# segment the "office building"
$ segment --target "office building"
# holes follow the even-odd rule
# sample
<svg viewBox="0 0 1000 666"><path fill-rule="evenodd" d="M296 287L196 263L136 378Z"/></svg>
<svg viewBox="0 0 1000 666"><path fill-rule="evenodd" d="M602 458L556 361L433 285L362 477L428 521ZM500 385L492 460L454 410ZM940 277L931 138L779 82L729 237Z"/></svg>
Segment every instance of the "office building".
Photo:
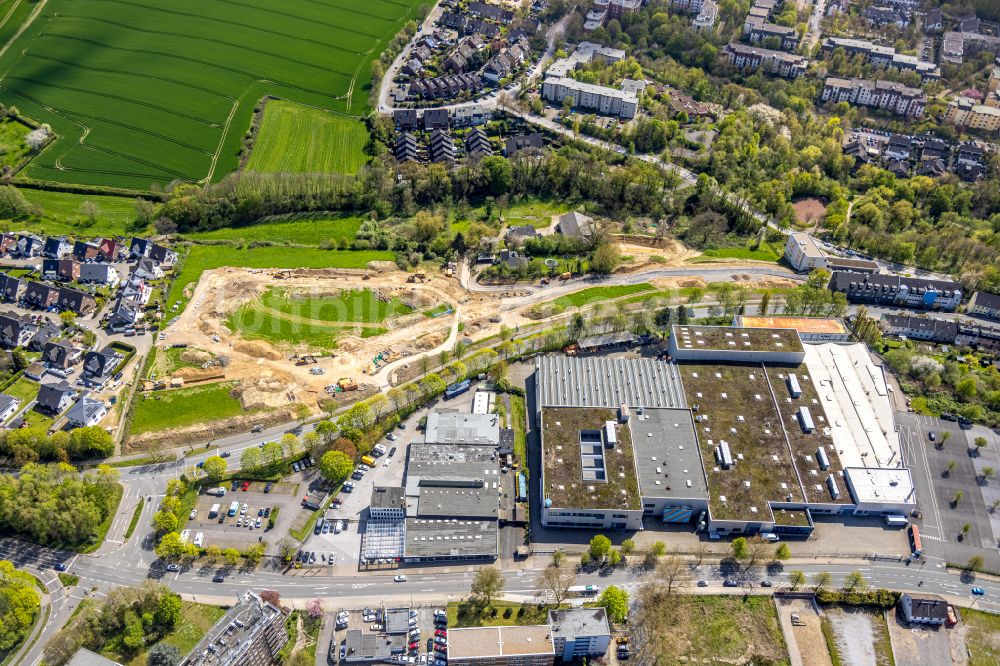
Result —
<svg viewBox="0 0 1000 666"><path fill-rule="evenodd" d="M447 661L449 665L462 666L551 666L554 662L555 653L552 636L552 626L542 625L454 628L448 630Z"/></svg>
<svg viewBox="0 0 1000 666"><path fill-rule="evenodd" d="M581 658L603 657L607 652L611 641L611 634L606 612L604 608L575 608L573 609L549 611L549 620L552 630L555 654L568 663Z"/></svg>

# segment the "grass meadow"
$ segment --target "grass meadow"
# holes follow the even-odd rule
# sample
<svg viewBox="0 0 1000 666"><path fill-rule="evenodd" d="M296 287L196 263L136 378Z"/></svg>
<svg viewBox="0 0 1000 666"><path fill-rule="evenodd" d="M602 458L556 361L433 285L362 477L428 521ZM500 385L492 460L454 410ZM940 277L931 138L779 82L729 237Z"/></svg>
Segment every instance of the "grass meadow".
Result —
<svg viewBox="0 0 1000 666"><path fill-rule="evenodd" d="M385 333L387 329L382 324L392 317L412 313L412 308L395 298L388 303L378 299L375 292L366 289L346 290L336 295L310 295L306 293L289 293L281 289L271 289L257 301L245 305L232 314L227 323L230 329L248 339L259 339L278 344L304 344L312 348L331 349L335 347L337 335L349 332L362 337L370 337Z"/></svg>
<svg viewBox="0 0 1000 666"><path fill-rule="evenodd" d="M278 6L264 0L225 2L131 0L49 0L42 11L0 58L0 102L17 106L25 116L50 124L59 137L21 172L36 179L144 190L173 181L217 180L237 167L239 150L256 103L266 94L363 118L368 111L369 66L405 21L417 16L418 0L369 0L362 4L331 0L290 0Z"/></svg>
<svg viewBox="0 0 1000 666"><path fill-rule="evenodd" d="M9 118L0 122L0 167L15 167L31 152L25 141L25 138L30 131L30 127ZM0 13L4 6L0 5Z"/></svg>
<svg viewBox="0 0 1000 666"><path fill-rule="evenodd" d="M556 305L563 307L581 307L604 301L653 290L653 286L647 283L639 283L641 284L591 287L559 297L552 302Z"/></svg>
<svg viewBox="0 0 1000 666"><path fill-rule="evenodd" d="M140 394L136 398L136 403L130 433L133 435L192 425L201 422L206 422L228 418L242 414L243 410L240 401L229 394L235 384L230 381L188 388Z"/></svg>
<svg viewBox="0 0 1000 666"><path fill-rule="evenodd" d="M194 240L240 240L248 242L261 241L283 242L318 247L321 243L328 242L339 245L353 241L362 222L361 217L339 217L335 218L301 219L286 221L264 221L251 225L239 227L223 228L210 231L184 234L184 237Z"/></svg>
<svg viewBox="0 0 1000 666"><path fill-rule="evenodd" d="M183 308L191 297L189 293L205 271L225 266L253 268L363 268L371 261L392 261L393 253L384 251L341 251L273 246L242 249L230 246L193 245L184 260L180 272L172 284L166 300L169 306L179 302Z"/></svg>
<svg viewBox="0 0 1000 666"><path fill-rule="evenodd" d="M10 225L12 229L25 229L41 234L64 234L83 237L125 235L131 234L130 228L135 218L135 204L132 198L114 196L82 194L21 188L21 192L28 201L41 207L43 212L41 216L20 220ZM93 225L82 210L85 201L97 207Z"/></svg>
<svg viewBox="0 0 1000 666"><path fill-rule="evenodd" d="M368 161L363 149L368 139L368 132L364 122L356 118L283 100L272 100L267 103L262 124L246 170L270 173L355 173Z"/></svg>

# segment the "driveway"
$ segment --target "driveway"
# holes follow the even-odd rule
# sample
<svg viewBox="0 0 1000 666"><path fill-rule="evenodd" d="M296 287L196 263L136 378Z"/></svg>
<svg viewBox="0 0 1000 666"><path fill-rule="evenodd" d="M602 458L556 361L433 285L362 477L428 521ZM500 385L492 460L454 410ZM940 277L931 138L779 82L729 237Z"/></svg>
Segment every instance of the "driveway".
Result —
<svg viewBox="0 0 1000 666"><path fill-rule="evenodd" d="M952 663L947 629L916 626L908 626L896 613L892 613L887 617L895 664L913 666L939 666Z"/></svg>

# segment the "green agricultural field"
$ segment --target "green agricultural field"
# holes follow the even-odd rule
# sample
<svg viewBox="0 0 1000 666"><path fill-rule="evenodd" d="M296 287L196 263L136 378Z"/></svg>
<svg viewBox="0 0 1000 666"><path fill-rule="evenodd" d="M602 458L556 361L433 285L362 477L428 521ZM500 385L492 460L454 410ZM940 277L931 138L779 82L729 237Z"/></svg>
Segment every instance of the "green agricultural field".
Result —
<svg viewBox="0 0 1000 666"><path fill-rule="evenodd" d="M356 4L341 0L290 0L279 5L263 0L204 2L197 0L50 0L0 57L0 102L17 106L24 115L51 125L59 138L21 171L28 177L61 182L115 186L141 190L175 181L217 180L237 167L239 150L256 104L265 94L362 118L367 112L369 66L402 25L418 15L418 0L372 0Z"/></svg>
<svg viewBox="0 0 1000 666"><path fill-rule="evenodd" d="M383 251L338 251L302 248L278 247L260 247L242 250L231 246L216 246L194 245L184 260L180 273L172 283L167 300L169 306L180 302L182 310L190 298L191 292L204 271L224 266L254 268L363 268L371 261L393 261L393 253Z"/></svg>
<svg viewBox="0 0 1000 666"><path fill-rule="evenodd" d="M360 217L339 217L335 218L305 219L285 221L262 222L249 226L217 229L212 231L187 234L184 236L193 240L242 240L247 242L260 241L287 242L297 245L319 246L326 242L339 245L353 241L362 222Z"/></svg>
<svg viewBox="0 0 1000 666"><path fill-rule="evenodd" d="M368 132L364 122L356 118L283 100L272 100L267 103L262 124L246 170L271 173L355 173L368 161L363 149L368 139Z"/></svg>
<svg viewBox="0 0 1000 666"><path fill-rule="evenodd" d="M393 317L412 313L413 309L396 298L387 303L377 298L376 293L368 289L346 290L336 295L311 295L302 293L289 293L281 289L270 289L260 300L245 305L232 314L227 322L230 329L249 339L260 339L279 344L305 344L311 348L328 349L335 347L337 336L348 332L365 338L385 333L387 329L382 324Z"/></svg>
<svg viewBox="0 0 1000 666"><path fill-rule="evenodd" d="M25 141L25 137L31 131L29 127L10 118L0 121L0 167L15 167L28 156L30 150Z"/></svg>
<svg viewBox="0 0 1000 666"><path fill-rule="evenodd" d="M137 435L144 433L188 426L196 423L207 422L233 417L244 413L240 401L229 394L235 385L231 382L224 382L189 388L154 392L137 395L130 434Z"/></svg>
<svg viewBox="0 0 1000 666"><path fill-rule="evenodd" d="M41 234L64 234L85 237L125 235L131 233L130 228L135 218L135 200L131 198L114 196L82 194L21 188L21 192L28 201L40 207L42 212L41 216L13 223L11 228L31 230ZM93 205L96 221L92 226L85 212L85 201Z"/></svg>

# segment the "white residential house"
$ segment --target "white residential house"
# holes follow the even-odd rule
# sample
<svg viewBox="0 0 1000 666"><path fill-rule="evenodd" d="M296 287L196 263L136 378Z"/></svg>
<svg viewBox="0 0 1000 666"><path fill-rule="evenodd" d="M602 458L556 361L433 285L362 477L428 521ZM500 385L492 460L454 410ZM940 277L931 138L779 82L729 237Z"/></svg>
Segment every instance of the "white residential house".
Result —
<svg viewBox="0 0 1000 666"><path fill-rule="evenodd" d="M20 400L12 396L5 394L0 394L0 423L4 423L10 419L15 414L16 414L20 406Z"/></svg>
<svg viewBox="0 0 1000 666"><path fill-rule="evenodd" d="M71 425L75 427L87 427L97 425L104 417L108 411L106 405L102 402L85 396L78 401L66 414L66 418Z"/></svg>

